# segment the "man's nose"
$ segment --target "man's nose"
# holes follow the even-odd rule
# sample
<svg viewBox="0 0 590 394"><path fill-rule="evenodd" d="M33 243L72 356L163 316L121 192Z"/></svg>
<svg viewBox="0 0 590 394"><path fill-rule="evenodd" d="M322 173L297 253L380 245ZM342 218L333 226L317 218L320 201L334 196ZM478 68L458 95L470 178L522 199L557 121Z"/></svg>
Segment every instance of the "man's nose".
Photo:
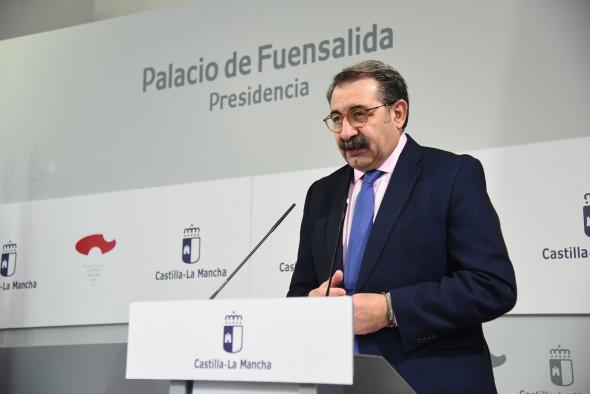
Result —
<svg viewBox="0 0 590 394"><path fill-rule="evenodd" d="M342 129L340 137L343 140L347 141L351 138L358 134L358 130L349 123L348 117L345 116L342 122Z"/></svg>

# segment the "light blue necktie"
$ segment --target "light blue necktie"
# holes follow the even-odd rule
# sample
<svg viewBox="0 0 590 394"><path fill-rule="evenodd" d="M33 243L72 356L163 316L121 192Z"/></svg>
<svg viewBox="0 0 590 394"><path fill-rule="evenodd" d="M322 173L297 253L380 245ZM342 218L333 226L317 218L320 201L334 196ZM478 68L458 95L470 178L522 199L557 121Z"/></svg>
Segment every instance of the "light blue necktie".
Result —
<svg viewBox="0 0 590 394"><path fill-rule="evenodd" d="M356 287L359 273L367 242L369 237L373 222L375 195L374 197L373 183L384 173L378 170L371 170L364 174L361 190L357 196L349 238L347 255L345 260L344 273L344 283L347 295L353 295L356 291ZM358 341L357 335L354 339L354 354L359 354Z"/></svg>
<svg viewBox="0 0 590 394"><path fill-rule="evenodd" d="M356 200L351 228L349 236L348 249L344 268L344 283L347 295L351 295L356 292L356 288L358 276L366 246L373 223L375 196L374 197L373 183L384 173L378 170L372 170L364 173L362 186Z"/></svg>

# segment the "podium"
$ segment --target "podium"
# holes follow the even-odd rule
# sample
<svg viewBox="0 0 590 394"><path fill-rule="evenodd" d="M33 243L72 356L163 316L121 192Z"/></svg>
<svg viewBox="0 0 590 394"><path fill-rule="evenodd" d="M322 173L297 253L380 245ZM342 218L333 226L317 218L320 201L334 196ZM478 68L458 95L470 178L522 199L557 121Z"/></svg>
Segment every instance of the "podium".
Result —
<svg viewBox="0 0 590 394"><path fill-rule="evenodd" d="M334 297L306 298L170 301L133 303L130 308L126 379L154 379L171 381L170 394L287 393L292 394L415 393L382 357L365 355L353 356L353 339L352 303L350 297Z"/></svg>

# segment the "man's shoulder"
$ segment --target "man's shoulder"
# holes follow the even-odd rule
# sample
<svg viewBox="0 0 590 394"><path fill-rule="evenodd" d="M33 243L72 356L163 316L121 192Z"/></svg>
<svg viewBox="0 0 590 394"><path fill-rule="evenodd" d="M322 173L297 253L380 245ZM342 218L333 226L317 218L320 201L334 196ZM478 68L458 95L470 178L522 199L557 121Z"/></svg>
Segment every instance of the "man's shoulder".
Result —
<svg viewBox="0 0 590 394"><path fill-rule="evenodd" d="M412 139L408 138L411 142L407 145L411 149L415 149L420 153L422 161L427 165L431 165L438 168L444 167L451 168L458 168L465 165L476 165L480 162L475 158L467 154L459 154L438 148L420 145Z"/></svg>
<svg viewBox="0 0 590 394"><path fill-rule="evenodd" d="M308 198L322 198L320 199L330 198L335 195L339 195L347 191L353 174L353 169L348 165L344 165L328 175L314 181L310 186L308 190Z"/></svg>
<svg viewBox="0 0 590 394"><path fill-rule="evenodd" d="M317 180L316 182L326 183L339 182L344 178L348 178L348 177L352 176L353 170L348 164L346 164L327 175Z"/></svg>

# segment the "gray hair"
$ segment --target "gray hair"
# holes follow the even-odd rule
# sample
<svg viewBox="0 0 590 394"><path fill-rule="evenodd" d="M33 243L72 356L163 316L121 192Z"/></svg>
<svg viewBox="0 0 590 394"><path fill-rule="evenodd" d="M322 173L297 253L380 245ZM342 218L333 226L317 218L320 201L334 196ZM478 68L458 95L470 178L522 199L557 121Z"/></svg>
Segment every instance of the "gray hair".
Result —
<svg viewBox="0 0 590 394"><path fill-rule="evenodd" d="M409 99L406 82L398 71L389 65L377 60L367 60L345 68L340 72L334 76L332 83L329 87L327 93L328 102L330 102L332 97L333 92L336 87L349 82L354 82L363 79L373 79L377 81L379 89L379 98L383 104L392 104L401 99L405 100L408 104L408 109L406 119L403 126L404 130L408 122L409 114Z"/></svg>

